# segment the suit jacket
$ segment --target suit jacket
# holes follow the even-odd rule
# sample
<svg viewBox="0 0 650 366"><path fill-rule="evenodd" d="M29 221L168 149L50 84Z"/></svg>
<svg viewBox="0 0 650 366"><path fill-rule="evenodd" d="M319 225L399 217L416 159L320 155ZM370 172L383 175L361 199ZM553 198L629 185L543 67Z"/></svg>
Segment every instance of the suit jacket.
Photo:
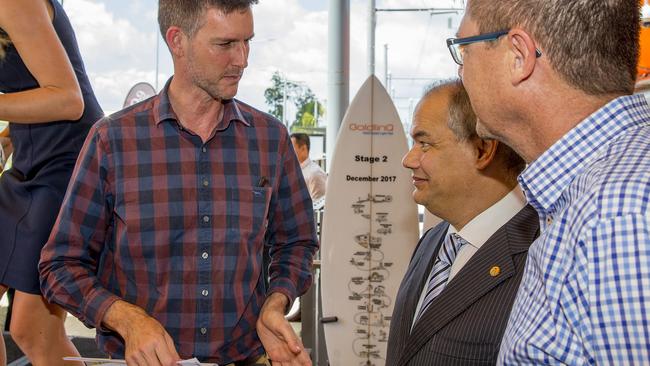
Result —
<svg viewBox="0 0 650 366"><path fill-rule="evenodd" d="M431 229L420 239L397 295L390 329L386 366L445 365L491 365L496 363L499 347L522 276L529 246L539 234L538 216L532 207L527 205L508 222L493 234L446 286L442 293L438 295L411 331L411 326L418 301L449 225L444 222ZM500 270L497 276L491 269L498 266Z"/></svg>

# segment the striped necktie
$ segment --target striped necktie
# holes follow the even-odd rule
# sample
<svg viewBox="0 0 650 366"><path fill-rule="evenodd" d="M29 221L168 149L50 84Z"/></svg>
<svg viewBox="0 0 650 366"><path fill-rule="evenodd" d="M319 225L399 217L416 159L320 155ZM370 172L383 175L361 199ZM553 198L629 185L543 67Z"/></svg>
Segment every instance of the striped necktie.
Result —
<svg viewBox="0 0 650 366"><path fill-rule="evenodd" d="M426 294L416 318L415 324L437 296L441 293L447 284L452 265L461 246L468 243L465 240L455 233L447 235L442 246L439 250L436 260L431 271Z"/></svg>

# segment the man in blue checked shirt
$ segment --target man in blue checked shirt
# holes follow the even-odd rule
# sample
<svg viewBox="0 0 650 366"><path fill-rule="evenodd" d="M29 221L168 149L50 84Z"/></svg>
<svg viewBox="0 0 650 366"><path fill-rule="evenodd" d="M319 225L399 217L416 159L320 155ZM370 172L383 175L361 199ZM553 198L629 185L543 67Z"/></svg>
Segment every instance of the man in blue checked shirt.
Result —
<svg viewBox="0 0 650 366"><path fill-rule="evenodd" d="M173 57L174 75L158 95L99 121L92 129L81 152L59 216L49 240L42 253L40 268L42 290L48 299L63 306L89 326L97 328L99 347L114 358L126 358L128 365L175 365L176 360L197 357L200 361L235 366L269 365L268 357L277 365L310 365L310 359L284 315L293 300L310 287L312 258L317 248L312 203L286 129L278 120L234 98L244 70L248 65L249 43L254 34L252 6L257 0L211 0L199 1L159 0L160 30ZM265 283L263 253L265 246L270 252L269 287Z"/></svg>
<svg viewBox="0 0 650 366"><path fill-rule="evenodd" d="M595 364L629 365L650 363L650 108L643 96L632 95L635 83L639 32L639 2L635 0L556 0L534 1L506 0L469 0L458 34L447 42L480 121L478 128L480 135L497 138L514 148L530 165L518 178L529 202L539 214L542 233L531 247L524 275L500 349L498 364L590 365Z"/></svg>

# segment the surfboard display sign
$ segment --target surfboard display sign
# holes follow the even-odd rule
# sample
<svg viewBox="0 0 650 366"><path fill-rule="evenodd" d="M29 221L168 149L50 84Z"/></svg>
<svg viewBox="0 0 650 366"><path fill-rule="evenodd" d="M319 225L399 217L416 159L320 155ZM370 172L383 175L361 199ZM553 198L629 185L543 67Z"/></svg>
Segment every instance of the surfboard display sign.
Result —
<svg viewBox="0 0 650 366"><path fill-rule="evenodd" d="M146 82L138 82L130 89L127 95L123 104L123 108L125 108L145 100L157 94L153 86Z"/></svg>
<svg viewBox="0 0 650 366"><path fill-rule="evenodd" d="M389 329L396 293L418 239L418 223L417 208L411 196L413 189L410 172L401 166L401 160L408 148L403 126L391 98L377 78L372 76L367 79L350 105L339 132L329 173L325 206L321 252L321 273L323 317L335 321L324 323L324 330L329 361L332 366L380 366L385 364L385 355Z"/></svg>

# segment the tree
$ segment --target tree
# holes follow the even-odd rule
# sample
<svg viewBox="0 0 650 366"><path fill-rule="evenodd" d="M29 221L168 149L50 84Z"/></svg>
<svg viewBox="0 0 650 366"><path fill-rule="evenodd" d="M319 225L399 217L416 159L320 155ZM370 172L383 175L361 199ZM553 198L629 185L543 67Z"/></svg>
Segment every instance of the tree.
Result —
<svg viewBox="0 0 650 366"><path fill-rule="evenodd" d="M325 113L325 109L321 103L317 101L316 97L310 88L306 85L289 80L285 78L277 71L272 74L271 82L272 86L266 89L264 93L266 103L270 108L268 112L283 121L284 106L290 102L294 104L296 108L296 113L295 118L290 124L291 126L316 127L315 108L318 108L317 112L319 117Z"/></svg>
<svg viewBox="0 0 650 366"><path fill-rule="evenodd" d="M317 117L319 118L323 116L325 112L324 106L318 101L315 98L312 93L312 98L301 101L301 107L296 114L296 119L292 126L309 127L317 127Z"/></svg>
<svg viewBox="0 0 650 366"><path fill-rule="evenodd" d="M271 107L268 112L281 120L283 119L285 100L287 97L287 101L293 99L292 97L298 93L301 86L296 83L286 79L277 71L275 71L272 76L271 80L272 86L266 89L264 93L266 104Z"/></svg>

